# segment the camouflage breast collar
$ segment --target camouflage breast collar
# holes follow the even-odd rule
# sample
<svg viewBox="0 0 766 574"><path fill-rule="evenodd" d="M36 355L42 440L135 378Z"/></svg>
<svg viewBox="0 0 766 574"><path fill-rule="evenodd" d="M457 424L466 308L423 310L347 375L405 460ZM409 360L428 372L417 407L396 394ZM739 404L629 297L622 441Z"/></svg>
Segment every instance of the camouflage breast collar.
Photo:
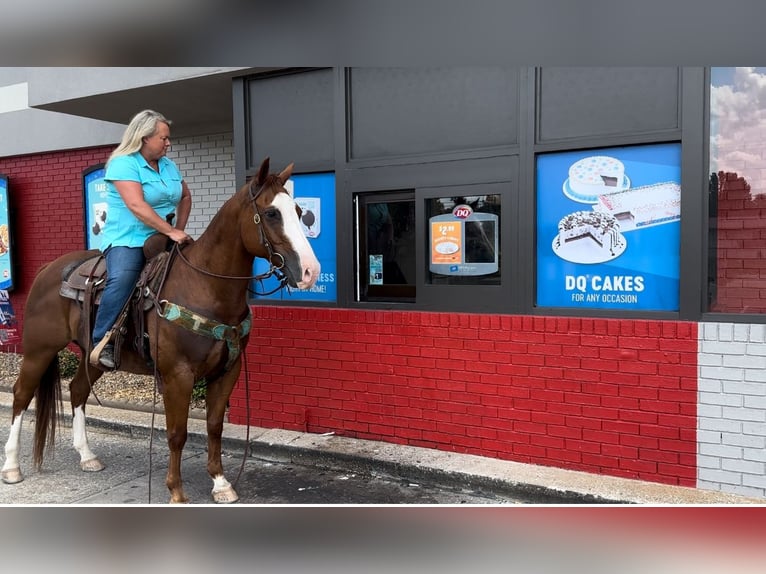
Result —
<svg viewBox="0 0 766 574"><path fill-rule="evenodd" d="M218 340L226 341L229 352L229 356L224 370L229 370L241 353L241 339L250 333L252 321L252 311L248 305L248 316L238 326L231 326L202 316L180 305L166 301L159 302L160 310L157 311L161 317L192 332Z"/></svg>

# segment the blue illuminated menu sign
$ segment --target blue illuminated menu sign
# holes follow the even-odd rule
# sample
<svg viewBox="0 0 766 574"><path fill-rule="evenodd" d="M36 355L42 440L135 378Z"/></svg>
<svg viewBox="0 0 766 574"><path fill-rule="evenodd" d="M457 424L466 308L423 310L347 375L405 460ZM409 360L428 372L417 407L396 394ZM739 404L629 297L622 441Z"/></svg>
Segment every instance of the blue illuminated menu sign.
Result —
<svg viewBox="0 0 766 574"><path fill-rule="evenodd" d="M537 306L555 307L666 311L678 311L679 305L681 171L681 145L670 143L544 154L537 157Z"/></svg>
<svg viewBox="0 0 766 574"><path fill-rule="evenodd" d="M14 288L13 265L13 252L11 226L9 210L8 179L5 175L0 175L0 289L5 290L10 290Z"/></svg>
<svg viewBox="0 0 766 574"><path fill-rule="evenodd" d="M107 215L105 172L104 163L91 167L83 172L84 203L86 244L88 249L100 249L101 242L100 233L106 221Z"/></svg>
<svg viewBox="0 0 766 574"><path fill-rule="evenodd" d="M311 289L305 290L294 289L288 286L269 295L261 295L278 287L278 282L274 277L261 281L253 282L252 289L256 300L314 301L331 302L337 301L336 274L336 230L335 173L293 174L284 187L289 188L292 184L294 200L302 210L300 224L306 237L321 265L321 271L319 279ZM254 275L266 273L270 267L267 261L257 257L254 264Z"/></svg>

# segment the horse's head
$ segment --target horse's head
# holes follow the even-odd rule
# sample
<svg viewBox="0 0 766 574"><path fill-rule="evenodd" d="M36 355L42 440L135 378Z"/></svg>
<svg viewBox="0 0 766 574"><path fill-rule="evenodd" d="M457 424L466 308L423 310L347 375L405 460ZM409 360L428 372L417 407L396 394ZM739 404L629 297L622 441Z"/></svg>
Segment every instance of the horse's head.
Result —
<svg viewBox="0 0 766 574"><path fill-rule="evenodd" d="M292 173L293 163L278 174L269 174L269 158L265 158L257 174L247 185L247 197L253 208L240 222L243 242L248 252L270 261L272 265L281 268L291 286L301 289L307 289L314 285L319 277L320 265L300 226L301 211L285 186Z"/></svg>

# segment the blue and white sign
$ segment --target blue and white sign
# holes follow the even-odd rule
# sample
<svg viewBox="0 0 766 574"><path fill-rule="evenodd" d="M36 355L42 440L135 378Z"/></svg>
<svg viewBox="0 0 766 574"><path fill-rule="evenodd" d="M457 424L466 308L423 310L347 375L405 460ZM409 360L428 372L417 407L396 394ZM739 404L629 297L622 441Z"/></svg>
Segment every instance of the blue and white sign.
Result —
<svg viewBox="0 0 766 574"><path fill-rule="evenodd" d="M336 224L335 201L335 173L316 173L292 175L287 184L292 184L295 201L302 209L301 223L304 233L321 265L321 273L317 282L310 290L299 290L288 287L269 295L257 295L257 293L267 293L278 286L277 280L272 277L263 281L255 282L251 285L255 300L270 300L335 302L337 298L336 277ZM264 259L256 258L254 266L254 275L268 273L269 265Z"/></svg>
<svg viewBox="0 0 766 574"><path fill-rule="evenodd" d="M543 307L578 307L654 311L678 311L679 301L681 170L681 145L673 143L611 148L540 155L537 159L537 305Z"/></svg>
<svg viewBox="0 0 766 574"><path fill-rule="evenodd" d="M83 173L83 182L85 206L86 245L88 249L98 249L101 245L100 233L107 220L106 185L104 180L105 168L103 164L99 164L88 169Z"/></svg>
<svg viewBox="0 0 766 574"><path fill-rule="evenodd" d="M10 290L14 288L13 268L12 261L13 255L11 241L11 226L9 210L8 179L5 175L0 175L0 289L6 290Z"/></svg>
<svg viewBox="0 0 766 574"><path fill-rule="evenodd" d="M8 291L4 289L0 289L0 345L9 345L22 343L18 325Z"/></svg>

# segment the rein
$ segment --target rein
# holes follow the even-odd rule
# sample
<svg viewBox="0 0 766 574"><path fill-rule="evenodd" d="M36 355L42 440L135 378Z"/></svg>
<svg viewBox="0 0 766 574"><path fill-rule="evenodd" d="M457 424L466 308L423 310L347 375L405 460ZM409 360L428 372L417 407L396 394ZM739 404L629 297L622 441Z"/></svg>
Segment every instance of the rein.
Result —
<svg viewBox="0 0 766 574"><path fill-rule="evenodd" d="M287 284L287 277L282 271L284 264L284 258L279 253L272 253L269 259L270 267L268 271L257 275L247 276L232 276L213 273L194 264L187 259L183 254L177 243L174 243L173 249L184 263L191 268L200 273L208 276L222 279L239 280L247 280L262 281L274 275L279 281L277 287L267 292L258 292L249 288L248 291L259 296L265 296L270 295L284 288ZM272 256L279 256L281 261L279 265L275 265L272 260Z"/></svg>

